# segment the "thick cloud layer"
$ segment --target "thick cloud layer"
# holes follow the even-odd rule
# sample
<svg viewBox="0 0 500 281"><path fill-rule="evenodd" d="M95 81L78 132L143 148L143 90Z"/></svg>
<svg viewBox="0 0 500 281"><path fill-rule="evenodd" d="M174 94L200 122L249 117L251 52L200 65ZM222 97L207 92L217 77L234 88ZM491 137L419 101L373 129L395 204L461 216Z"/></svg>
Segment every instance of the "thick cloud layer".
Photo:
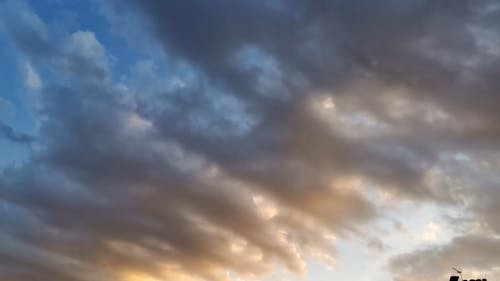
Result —
<svg viewBox="0 0 500 281"><path fill-rule="evenodd" d="M8 125L0 123L0 137L35 145L30 160L22 167L5 169L0 180L0 278L12 280L140 280L144 278L220 280L233 277L256 278L282 264L291 272L302 273L310 257L334 262L334 237L369 236L364 227L382 214L380 196L444 206L460 206L470 218L465 227L479 221L483 226L439 248L409 253L395 259L390 268L398 279L427 277L416 272L439 274L448 269L445 256L474 250L478 257L470 260L469 266L487 270L489 254L482 254L481 248L495 248L498 225L494 217L498 179L491 174L498 173L499 125L497 68L499 61L497 16L500 10L494 1L302 1L287 0L270 2L234 0L197 1L126 1L99 1L95 3L117 31L126 36L129 30L141 30L139 39L159 47L166 58L161 72L151 60L136 63L119 82L112 73L112 56L92 31L54 32L27 5L9 1L0 4L1 25L22 56L47 68L52 79L44 83L35 105L40 124L36 138L16 134ZM418 262L421 256L432 254L428 262Z"/></svg>

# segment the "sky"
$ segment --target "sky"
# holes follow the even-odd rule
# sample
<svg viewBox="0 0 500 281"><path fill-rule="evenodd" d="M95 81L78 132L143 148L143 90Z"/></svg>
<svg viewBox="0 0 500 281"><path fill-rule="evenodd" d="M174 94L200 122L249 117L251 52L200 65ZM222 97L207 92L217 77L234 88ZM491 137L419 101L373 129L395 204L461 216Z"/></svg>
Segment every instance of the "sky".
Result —
<svg viewBox="0 0 500 281"><path fill-rule="evenodd" d="M487 0L164 0L0 0L0 280L19 281L315 281L338 280L387 281L447 280L454 266L463 270L464 279L479 278L497 279L500 272L500 101L500 2Z"/></svg>

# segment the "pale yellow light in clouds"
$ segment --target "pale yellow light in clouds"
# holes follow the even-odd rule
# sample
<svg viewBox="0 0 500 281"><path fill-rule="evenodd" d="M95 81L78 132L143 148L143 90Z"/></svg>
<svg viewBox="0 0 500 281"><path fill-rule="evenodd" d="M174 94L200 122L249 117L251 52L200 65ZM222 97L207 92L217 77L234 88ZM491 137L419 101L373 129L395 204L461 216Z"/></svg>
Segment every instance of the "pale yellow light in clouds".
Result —
<svg viewBox="0 0 500 281"><path fill-rule="evenodd" d="M441 227L435 223L433 222L429 222L431 223L428 223L423 234L422 239L425 241L429 242L436 241L439 237L441 233Z"/></svg>

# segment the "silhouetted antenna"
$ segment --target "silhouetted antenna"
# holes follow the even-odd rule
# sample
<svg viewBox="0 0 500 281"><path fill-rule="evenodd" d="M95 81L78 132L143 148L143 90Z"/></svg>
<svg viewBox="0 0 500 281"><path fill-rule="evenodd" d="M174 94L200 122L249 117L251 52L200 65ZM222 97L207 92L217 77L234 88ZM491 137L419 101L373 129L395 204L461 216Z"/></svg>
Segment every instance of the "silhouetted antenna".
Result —
<svg viewBox="0 0 500 281"><path fill-rule="evenodd" d="M462 271L454 267L451 268L458 273L460 277L460 280L463 281L462 275Z"/></svg>
<svg viewBox="0 0 500 281"><path fill-rule="evenodd" d="M452 267L452 270L456 272L459 276L450 276L450 281L466 281L468 280L463 280L462 275L462 270L460 270L454 267ZM468 281L487 281L487 279L485 278L481 279L471 279Z"/></svg>

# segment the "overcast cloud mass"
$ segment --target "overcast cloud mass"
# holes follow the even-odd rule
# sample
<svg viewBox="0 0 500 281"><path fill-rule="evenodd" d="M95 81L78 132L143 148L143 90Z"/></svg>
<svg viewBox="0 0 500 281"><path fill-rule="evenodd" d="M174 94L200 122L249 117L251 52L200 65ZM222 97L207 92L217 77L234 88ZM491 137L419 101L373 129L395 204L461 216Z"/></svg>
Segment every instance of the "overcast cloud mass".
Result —
<svg viewBox="0 0 500 281"><path fill-rule="evenodd" d="M496 278L500 272L500 79L500 2L481 0L328 0L190 0L100 0L36 1L0 0L0 53L6 64L0 70L0 132L0 211L0 279L14 281L95 280L138 281L169 280L331 280L343 278L398 281L445 280L452 266L464 268L464 278Z"/></svg>

